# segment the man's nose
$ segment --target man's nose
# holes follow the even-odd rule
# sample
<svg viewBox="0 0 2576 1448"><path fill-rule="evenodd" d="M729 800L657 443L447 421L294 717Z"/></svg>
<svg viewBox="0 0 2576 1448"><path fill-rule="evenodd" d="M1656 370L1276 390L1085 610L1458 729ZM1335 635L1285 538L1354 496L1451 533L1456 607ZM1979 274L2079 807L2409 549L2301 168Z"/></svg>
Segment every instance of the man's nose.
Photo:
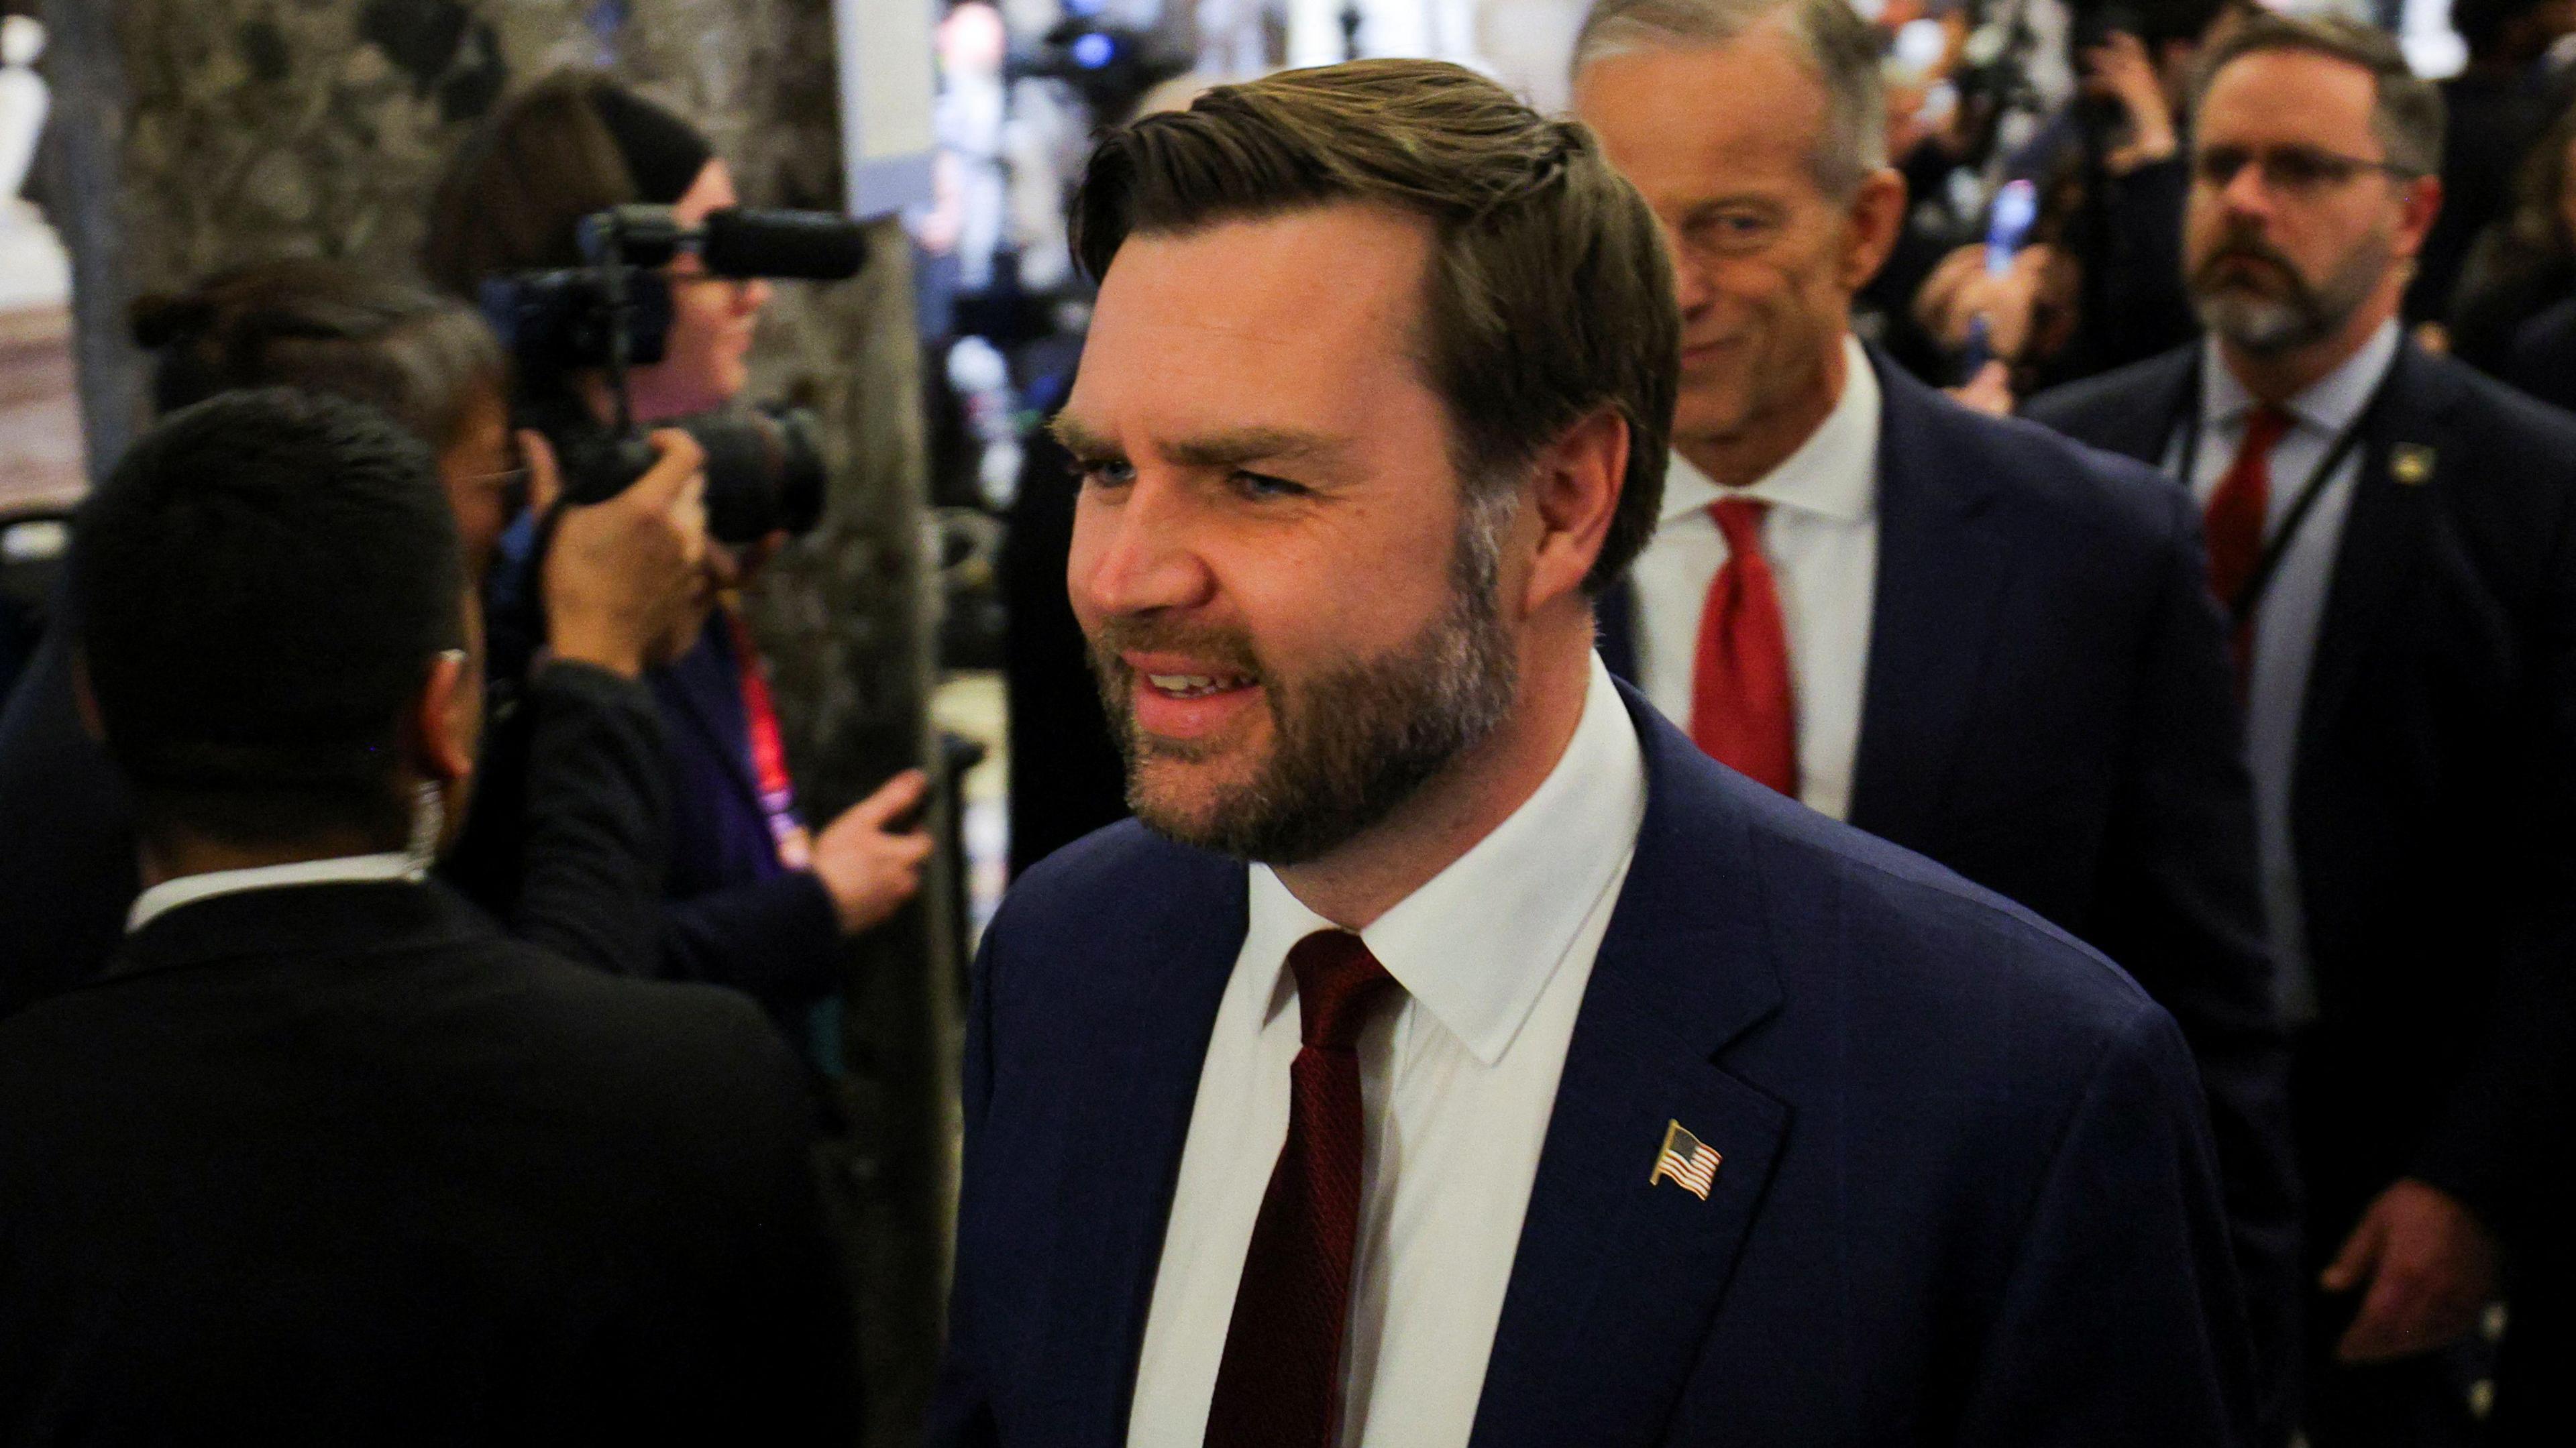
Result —
<svg viewBox="0 0 2576 1448"><path fill-rule="evenodd" d="M1068 584L1074 600L1095 616L1130 615L1195 608L1209 602L1215 593L1214 576L1198 549L1198 532L1192 510L1181 488L1165 478L1141 478L1112 498L1089 493L1078 503L1074 545L1069 562Z"/></svg>
<svg viewBox="0 0 2576 1448"><path fill-rule="evenodd" d="M1686 318L1704 310L1716 301L1717 291L1707 264L1685 246L1671 227L1665 226L1662 231L1667 253L1673 264L1677 308Z"/></svg>
<svg viewBox="0 0 2576 1448"><path fill-rule="evenodd" d="M2267 218L2272 212L2272 195L2264 182L2264 169L2258 162L2250 160L2245 164L2239 165L2220 193L2222 201L2231 215L2254 219Z"/></svg>

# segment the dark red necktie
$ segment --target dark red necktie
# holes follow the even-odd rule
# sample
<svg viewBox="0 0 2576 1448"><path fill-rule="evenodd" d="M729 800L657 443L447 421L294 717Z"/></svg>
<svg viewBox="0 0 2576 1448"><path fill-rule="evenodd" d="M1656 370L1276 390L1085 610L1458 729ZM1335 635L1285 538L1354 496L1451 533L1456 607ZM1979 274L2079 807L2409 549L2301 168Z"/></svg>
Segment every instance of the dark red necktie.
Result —
<svg viewBox="0 0 2576 1448"><path fill-rule="evenodd" d="M1711 512L1729 547L1729 558L1713 578L1700 621L1694 672L1690 731L1702 749L1720 762L1794 800L1799 794L1796 729L1784 621L1774 576L1761 547L1761 524L1769 504L1731 497L1711 504Z"/></svg>
<svg viewBox="0 0 2576 1448"><path fill-rule="evenodd" d="M2232 610L2261 559L2267 527L2269 500L2269 455L2293 424L2292 415L2277 407L2263 404L2249 413L2238 452L2206 505L2204 522L2211 588L2223 610ZM2251 615L2232 626L2231 647L2240 700L2244 697L2250 677L2252 646Z"/></svg>
<svg viewBox="0 0 2576 1448"><path fill-rule="evenodd" d="M1356 934L1327 929L1307 936L1290 951L1287 962L1297 981L1303 1043L1291 1066L1291 1103L1287 1135L1260 1209L1247 1253L1211 1403L1206 1448L1329 1448L1337 1442L1341 1403L1340 1362L1352 1275L1363 1158L1362 1096L1355 1043L1375 1004L1396 986Z"/></svg>

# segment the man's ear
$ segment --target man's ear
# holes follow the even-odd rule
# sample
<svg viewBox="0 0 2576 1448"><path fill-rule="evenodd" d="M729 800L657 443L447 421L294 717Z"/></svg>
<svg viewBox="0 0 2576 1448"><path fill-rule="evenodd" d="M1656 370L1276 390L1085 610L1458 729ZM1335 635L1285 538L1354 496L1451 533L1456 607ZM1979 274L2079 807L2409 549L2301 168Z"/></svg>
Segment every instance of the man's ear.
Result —
<svg viewBox="0 0 2576 1448"><path fill-rule="evenodd" d="M1858 293L1885 264L1901 236L1907 209L1907 185L1900 171L1883 167L1865 176L1846 209L1847 241L1841 280L1845 292Z"/></svg>
<svg viewBox="0 0 2576 1448"><path fill-rule="evenodd" d="M2442 183L2439 176L2417 177L2406 184L2395 248L2399 257L2411 259L2417 256L2439 213L2444 199Z"/></svg>
<svg viewBox="0 0 2576 1448"><path fill-rule="evenodd" d="M474 769L481 724L480 683L466 649L450 649L435 657L413 711L412 725L418 744L415 766L423 776L437 783L452 784L468 778Z"/></svg>
<svg viewBox="0 0 2576 1448"><path fill-rule="evenodd" d="M1627 420L1615 408L1604 407L1579 422L1541 452L1533 468L1531 517L1536 525L1531 570L1522 601L1525 612L1534 614L1565 596L1578 594L1601 551L1623 491L1630 444Z"/></svg>

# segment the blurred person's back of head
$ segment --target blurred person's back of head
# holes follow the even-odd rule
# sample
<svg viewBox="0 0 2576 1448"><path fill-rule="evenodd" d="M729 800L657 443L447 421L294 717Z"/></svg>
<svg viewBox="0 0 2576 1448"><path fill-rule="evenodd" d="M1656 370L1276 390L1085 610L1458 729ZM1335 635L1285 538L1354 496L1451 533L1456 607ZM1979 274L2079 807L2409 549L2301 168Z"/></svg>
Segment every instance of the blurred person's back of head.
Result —
<svg viewBox="0 0 2576 1448"><path fill-rule="evenodd" d="M135 793L147 849L186 835L259 850L332 842L382 849L403 847L412 832L420 724L408 716L441 653L465 648L469 621L458 538L428 447L382 412L359 404L281 388L225 393L174 414L141 439L81 512L71 571L84 679L108 753Z"/></svg>

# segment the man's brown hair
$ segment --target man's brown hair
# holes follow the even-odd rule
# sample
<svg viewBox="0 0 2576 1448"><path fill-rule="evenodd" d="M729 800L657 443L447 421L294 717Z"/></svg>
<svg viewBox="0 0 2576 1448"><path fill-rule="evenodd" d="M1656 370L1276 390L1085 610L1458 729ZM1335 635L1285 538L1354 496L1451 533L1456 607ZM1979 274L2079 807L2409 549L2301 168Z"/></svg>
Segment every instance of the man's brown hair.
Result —
<svg viewBox="0 0 2576 1448"><path fill-rule="evenodd" d="M2376 86L2371 123L2389 165L2411 178L2440 174L2445 126L2444 102L2436 85L2415 75L2396 41L2377 27L2339 16L2291 16L2266 11L2253 15L2221 41L2201 63L2194 87L2193 109L2196 113L2221 69L2250 54L2290 51L2321 55L2371 72Z"/></svg>
<svg viewBox="0 0 2576 1448"><path fill-rule="evenodd" d="M1587 127L1541 117L1494 83L1454 64L1375 59L1287 73L1208 91L1186 111L1148 116L1109 134L1092 157L1072 204L1071 243L1083 269L1100 279L1130 234L1168 234L1343 202L1375 205L1428 220L1436 232L1417 343L1419 364L1450 415L1452 459L1472 504L1518 487L1536 456L1586 418L1612 408L1627 422L1629 450L1622 492L1586 588L1597 595L1643 548L1658 515L1679 363L1679 324L1669 263L1651 209L1609 163Z"/></svg>

